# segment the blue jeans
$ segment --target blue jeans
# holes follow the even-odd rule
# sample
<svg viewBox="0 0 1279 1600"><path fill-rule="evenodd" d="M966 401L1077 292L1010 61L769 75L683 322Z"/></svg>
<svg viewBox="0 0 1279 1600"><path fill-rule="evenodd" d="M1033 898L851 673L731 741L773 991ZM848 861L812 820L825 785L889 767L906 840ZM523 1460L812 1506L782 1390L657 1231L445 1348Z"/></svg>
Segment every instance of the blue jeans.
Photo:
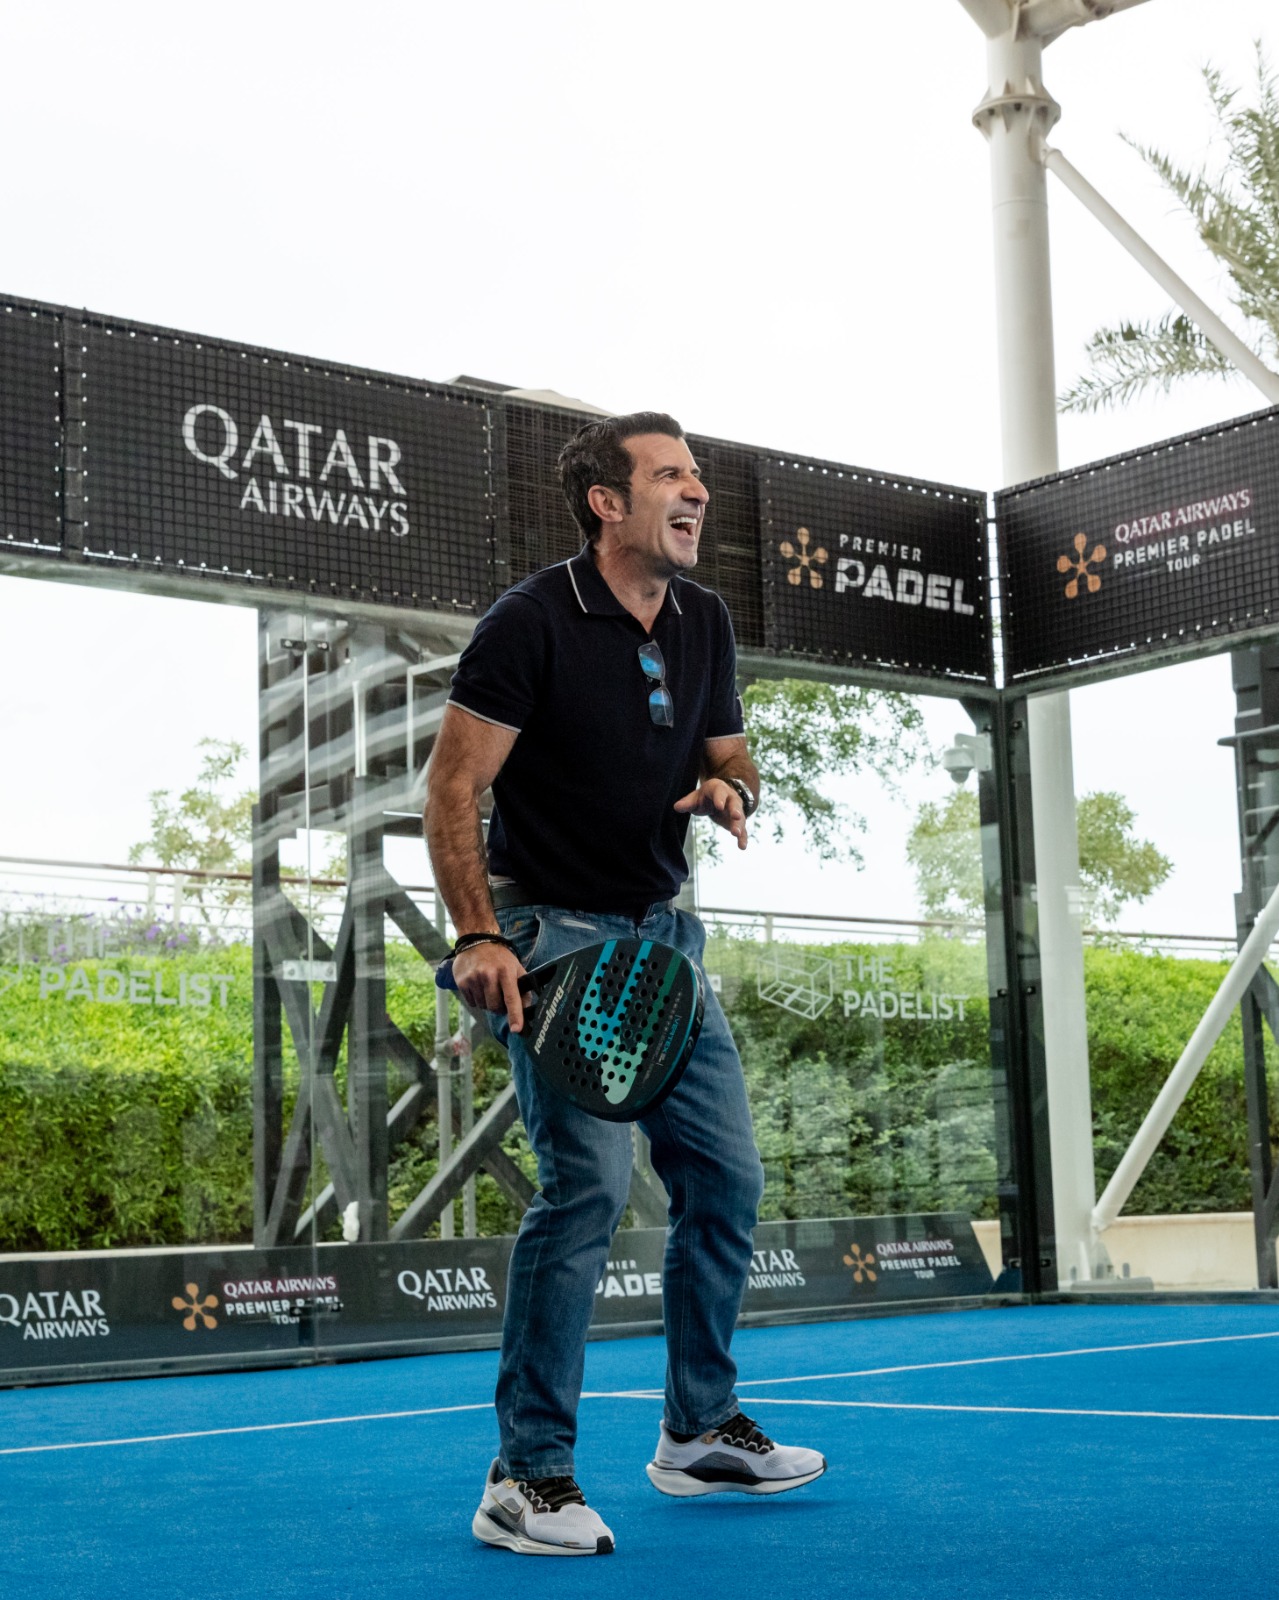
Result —
<svg viewBox="0 0 1279 1600"><path fill-rule="evenodd" d="M630 1125L596 1120L544 1086L504 1015L491 1015L494 1033L509 1050L519 1104L542 1186L523 1219L510 1261L496 1402L503 1470L513 1477L572 1475L586 1337L611 1241L628 1202L633 1145ZM750 1267L764 1169L755 1147L740 1060L719 1000L706 986L704 1023L694 1054L676 1090L640 1124L650 1139L653 1166L670 1197L663 1280L663 1310L667 1344L666 1421L677 1432L700 1433L720 1425L737 1410L730 1343ZM599 939L643 937L678 947L701 966L706 934L697 917L660 906L638 923L628 917L529 905L499 912L499 923L529 968Z"/></svg>

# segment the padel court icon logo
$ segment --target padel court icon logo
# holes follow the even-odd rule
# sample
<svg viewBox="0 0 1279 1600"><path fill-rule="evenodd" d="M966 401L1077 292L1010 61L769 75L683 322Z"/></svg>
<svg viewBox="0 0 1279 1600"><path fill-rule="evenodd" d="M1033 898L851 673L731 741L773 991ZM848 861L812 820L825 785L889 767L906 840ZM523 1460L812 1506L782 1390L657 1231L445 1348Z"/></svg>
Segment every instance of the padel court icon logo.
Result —
<svg viewBox="0 0 1279 1600"><path fill-rule="evenodd" d="M863 1253L858 1244L854 1242L849 1246L849 1253L842 1257L844 1264L852 1270L853 1280L858 1284L865 1282L873 1283L877 1281L877 1273L875 1269L876 1258L873 1251Z"/></svg>
<svg viewBox="0 0 1279 1600"><path fill-rule="evenodd" d="M1073 538L1074 556L1062 554L1057 560L1057 569L1060 574L1074 573L1064 588L1065 598L1072 600L1079 596L1081 581L1090 595L1099 591L1102 581L1100 576L1090 569L1103 563L1108 555L1105 547L1099 543L1094 544L1091 553L1084 555L1088 545L1088 536L1080 531Z"/></svg>
<svg viewBox="0 0 1279 1600"><path fill-rule="evenodd" d="M787 572L787 580L790 585L799 586L804 583L806 573L808 586L816 590L823 586L823 576L816 568L828 561L828 551L820 545L810 549L812 538L809 529L800 526L796 535L797 544L792 544L789 539L783 540L778 547L780 553L786 560L794 563Z"/></svg>
<svg viewBox="0 0 1279 1600"><path fill-rule="evenodd" d="M217 1327L217 1319L210 1312L219 1305L218 1297L211 1293L202 1296L198 1284L187 1283L185 1297L175 1295L171 1301L173 1310L187 1312L182 1325L189 1332L193 1332L199 1324L209 1331Z"/></svg>

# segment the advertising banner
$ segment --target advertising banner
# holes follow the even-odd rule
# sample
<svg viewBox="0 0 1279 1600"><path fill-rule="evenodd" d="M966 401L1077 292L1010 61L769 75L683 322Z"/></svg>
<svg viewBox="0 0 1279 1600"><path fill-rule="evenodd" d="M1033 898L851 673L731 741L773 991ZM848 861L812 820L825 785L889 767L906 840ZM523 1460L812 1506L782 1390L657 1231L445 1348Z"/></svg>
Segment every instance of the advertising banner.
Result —
<svg viewBox="0 0 1279 1600"><path fill-rule="evenodd" d="M768 642L774 647L843 665L861 664L984 683L992 681L988 611L985 496L976 492L885 478L832 464L772 458L760 462L767 609L771 608Z"/></svg>
<svg viewBox="0 0 1279 1600"><path fill-rule="evenodd" d="M1273 627L1279 616L1279 410L1001 493L995 497L1004 571L1004 639L1009 683L1109 659L1170 653L1203 639Z"/></svg>
<svg viewBox="0 0 1279 1600"><path fill-rule="evenodd" d="M304 362L139 330L88 325L82 331L87 487L83 549L93 558L208 577L254 581L324 597L353 598L399 606L482 611L493 598L493 508L488 407L482 395L329 372Z"/></svg>
<svg viewBox="0 0 1279 1600"><path fill-rule="evenodd" d="M406 1346L478 1338L491 1343L500 1332L511 1237L249 1250L206 1250L23 1259L0 1261L0 1373L9 1376L115 1365L200 1364L338 1350L376 1354L378 1345ZM825 1310L907 1300L981 1296L993 1283L968 1217L945 1214L760 1223L743 1315ZM660 1321L664 1229L619 1232L597 1289L595 1327Z"/></svg>
<svg viewBox="0 0 1279 1600"><path fill-rule="evenodd" d="M62 473L60 367L60 318L23 307L0 304L0 542L34 552L59 550L62 542L61 513Z"/></svg>

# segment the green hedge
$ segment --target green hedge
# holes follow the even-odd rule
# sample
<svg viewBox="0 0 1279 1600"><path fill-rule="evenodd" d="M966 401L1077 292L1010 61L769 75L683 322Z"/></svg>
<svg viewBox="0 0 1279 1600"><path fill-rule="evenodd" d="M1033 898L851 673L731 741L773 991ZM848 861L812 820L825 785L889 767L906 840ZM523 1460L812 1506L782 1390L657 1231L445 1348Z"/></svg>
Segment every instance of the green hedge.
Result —
<svg viewBox="0 0 1279 1600"><path fill-rule="evenodd" d="M248 1242L252 1236L252 956L247 947L227 946L151 960L134 955L106 962L78 961L95 993L100 969L151 975L162 965L166 993L176 993L179 976L213 972L230 976L226 1006L195 1007L107 1004L59 995L41 1000L39 970L29 967L0 999L0 1250L79 1249L203 1242ZM403 950L388 951L388 1007L400 1028L428 1058L433 1048L435 991L427 967ZM433 1102L426 1118L394 1155L388 1180L392 1217L404 1209L439 1164ZM518 1223L518 1211L486 1174L477 1179L477 1213L483 1233L510 1232ZM505 1057L491 1043L475 1053L476 1104L479 1114L506 1082ZM298 1064L287 1027L283 1030L286 1127L298 1086ZM504 1142L508 1153L532 1176L533 1158L519 1128ZM322 1155L316 1155L312 1187L317 1192L329 1179ZM394 1072L387 1088L397 1097L406 1081ZM336 1069L339 1088L344 1091L345 1054Z"/></svg>
<svg viewBox="0 0 1279 1600"><path fill-rule="evenodd" d="M0 1250L65 1249L250 1239L251 1235L252 1093L251 956L243 947L180 953L164 960L166 974L218 971L231 977L226 1006L170 1008L39 997L39 972L29 968L0 998ZM768 1171L766 1217L950 1208L993 1216L999 1180L984 998L967 1000L964 1016L924 1023L844 1016L848 969L884 953L864 946L770 947L718 937L707 947L745 1062L760 1148ZM1104 1183L1221 980L1224 964L1094 948L1086 954L1098 1182ZM1240 1028L1230 1024L1126 1208L1133 1213L1247 1209L1249 1192ZM940 938L888 950L896 989L980 996L986 987L982 950ZM408 951L387 952L390 1013L425 1055L432 1049L435 993L427 971ZM810 1021L760 997L777 954L783 963L825 958L835 997ZM395 1217L435 1171L439 1153L432 1109L395 1156L390 1175L391 1210ZM476 1187L481 1232L511 1231L517 1211L485 1174ZM480 1112L507 1081L504 1058L491 1044L475 1054L476 1106ZM533 1159L518 1127L506 1140L507 1151L532 1177ZM110 963L115 970L153 972L158 964L136 955ZM298 1073L286 1030L286 1094L291 1106ZM80 963L96 984L96 964ZM328 1176L317 1159L315 1185Z"/></svg>

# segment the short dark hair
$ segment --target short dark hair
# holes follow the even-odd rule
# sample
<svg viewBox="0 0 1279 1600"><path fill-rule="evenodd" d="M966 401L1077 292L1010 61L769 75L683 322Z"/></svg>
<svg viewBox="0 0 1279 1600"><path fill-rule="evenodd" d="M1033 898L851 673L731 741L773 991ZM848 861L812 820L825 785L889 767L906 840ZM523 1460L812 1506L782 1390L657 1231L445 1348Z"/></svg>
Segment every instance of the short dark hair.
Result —
<svg viewBox="0 0 1279 1600"><path fill-rule="evenodd" d="M589 504L589 490L597 484L621 495L627 511L631 509L630 492L634 461L625 446L626 438L647 434L659 434L678 439L685 438L680 424L669 414L645 411L592 421L584 425L565 444L558 458L557 468L560 484L573 517L588 541L593 542L599 537L601 521Z"/></svg>

